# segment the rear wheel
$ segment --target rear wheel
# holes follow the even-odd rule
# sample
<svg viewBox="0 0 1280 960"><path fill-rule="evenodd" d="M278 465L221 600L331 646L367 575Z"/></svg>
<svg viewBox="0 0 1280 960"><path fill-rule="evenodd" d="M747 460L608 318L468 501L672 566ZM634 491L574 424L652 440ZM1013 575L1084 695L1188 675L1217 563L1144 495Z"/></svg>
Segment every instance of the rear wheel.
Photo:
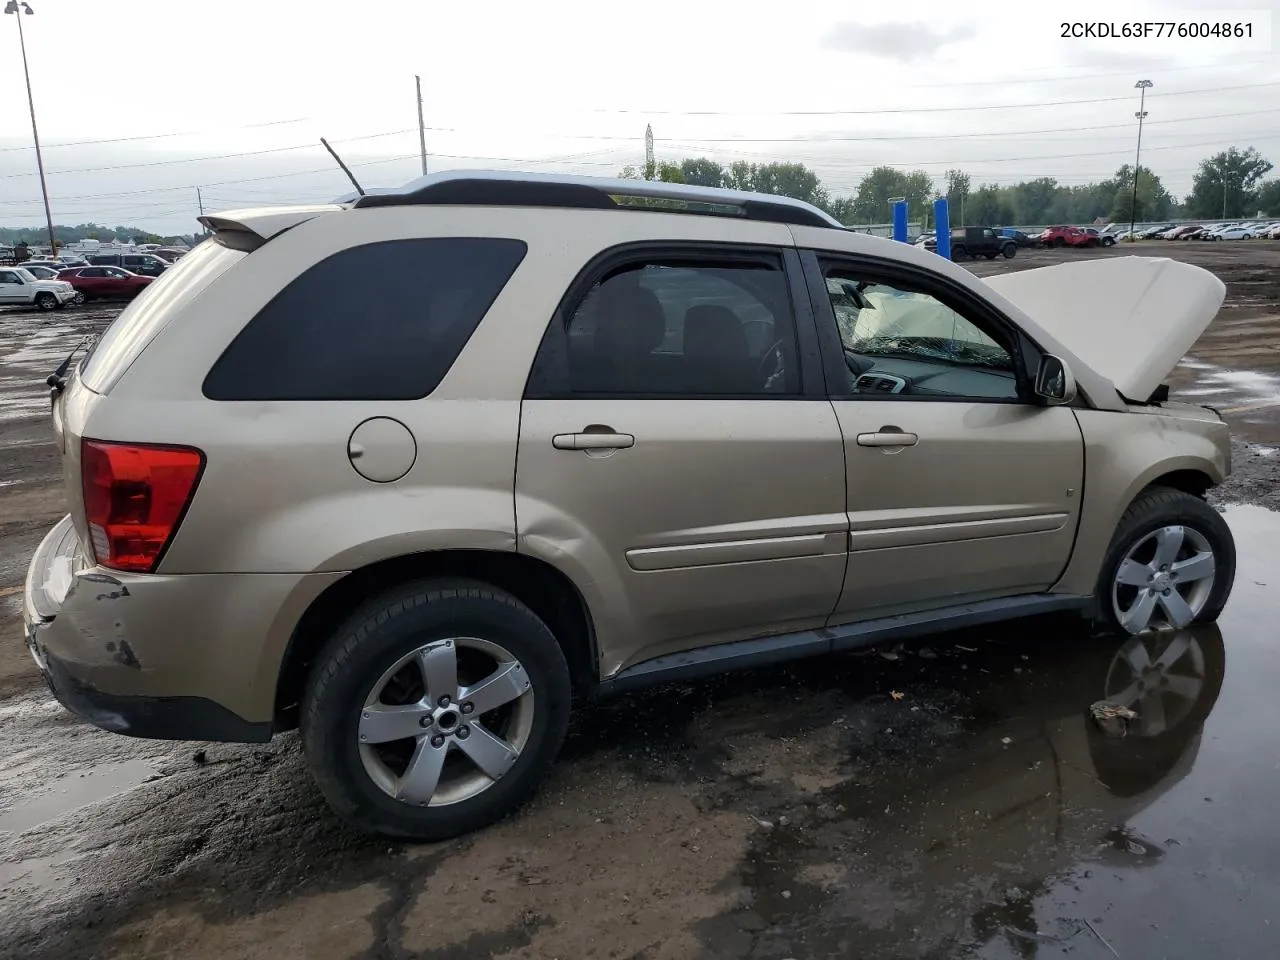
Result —
<svg viewBox="0 0 1280 960"><path fill-rule="evenodd" d="M512 595L476 581L438 580L415 583L370 601L343 626L316 659L304 695L301 728L306 760L321 791L339 815L364 830L401 838L440 840L481 828L511 813L535 791L557 756L567 730L570 696L568 668L553 634L537 616Z"/></svg>
<svg viewBox="0 0 1280 960"><path fill-rule="evenodd" d="M1236 557L1233 537L1221 515L1200 498L1171 488L1153 487L1144 492L1125 510L1105 559L1095 594L1101 619L1130 634L1185 627L1192 623L1216 620L1226 603L1234 581Z"/></svg>
<svg viewBox="0 0 1280 960"><path fill-rule="evenodd" d="M1003 246L1002 251L1004 258L1011 259L1015 257L1017 248L1015 244L1010 243Z"/></svg>
<svg viewBox="0 0 1280 960"><path fill-rule="evenodd" d="M39 310L47 312L54 310L59 306L58 298L53 294L48 292L42 292L37 294L34 300L34 304Z"/></svg>
<svg viewBox="0 0 1280 960"><path fill-rule="evenodd" d="M953 260L959 260L966 259L968 255L966 247L962 245L953 248Z"/></svg>

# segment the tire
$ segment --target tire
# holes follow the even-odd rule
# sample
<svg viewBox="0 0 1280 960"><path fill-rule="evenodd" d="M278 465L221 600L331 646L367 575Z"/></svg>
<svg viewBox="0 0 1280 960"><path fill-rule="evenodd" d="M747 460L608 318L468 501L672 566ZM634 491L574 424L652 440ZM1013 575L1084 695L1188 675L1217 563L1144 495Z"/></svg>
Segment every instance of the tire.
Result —
<svg viewBox="0 0 1280 960"><path fill-rule="evenodd" d="M88 298L82 291L76 291L69 303L76 305L82 305L87 302Z"/></svg>
<svg viewBox="0 0 1280 960"><path fill-rule="evenodd" d="M1056 238L1051 242L1051 246L1055 248L1060 248L1064 246L1065 241L1061 238Z"/></svg>
<svg viewBox="0 0 1280 960"><path fill-rule="evenodd" d="M953 253L952 251L953 260L961 260L966 259L968 255L966 247L962 245L953 248Z"/></svg>
<svg viewBox="0 0 1280 960"><path fill-rule="evenodd" d="M365 831L403 839L437 841L480 829L512 813L534 793L556 759L568 728L571 678L562 652L551 631L528 607L506 592L474 580L444 579L414 582L370 600L340 627L313 663L304 692L300 725L305 758L321 793L341 817ZM383 736L368 708L411 704L425 696L426 677L415 654L428 649L459 671L450 684L447 669L440 687L455 696L466 682L475 690L488 671L472 667L491 656L510 681L499 686L508 700L467 718L464 704L449 699L413 712ZM406 775L411 755L428 761L436 749L442 766L425 794ZM498 776L486 776L470 758L485 746L497 749ZM494 733L516 749L514 762L497 744ZM496 655L497 650L514 660L514 668ZM411 731L403 738L392 736L404 729ZM396 790L411 796L398 800Z"/></svg>
<svg viewBox="0 0 1280 960"><path fill-rule="evenodd" d="M1017 248L1016 244L1011 244L1003 245L1001 252L1004 258L1011 259L1016 256Z"/></svg>
<svg viewBox="0 0 1280 960"><path fill-rule="evenodd" d="M1122 516L1103 563L1094 598L1099 621L1129 634L1217 620L1229 597L1235 576L1236 554L1233 536L1220 514L1199 497L1166 487L1152 486L1136 497ZM1151 589L1136 585L1166 565L1175 568L1207 550L1212 553L1211 571L1207 577L1186 576L1181 581L1157 579ZM1163 596L1177 596L1183 602L1173 608L1191 617L1184 622L1176 622ZM1140 603L1147 588L1157 592L1149 594L1147 619L1142 621ZM1161 564L1160 551L1177 544L1169 564ZM1162 533L1166 528L1181 531L1176 536ZM1203 574L1204 560L1199 563L1193 570ZM1130 564L1128 576L1122 575L1122 565Z"/></svg>
<svg viewBox="0 0 1280 960"><path fill-rule="evenodd" d="M1102 239L1102 246L1107 247L1114 246L1116 242L1114 238L1109 237Z"/></svg>
<svg viewBox="0 0 1280 960"><path fill-rule="evenodd" d="M33 301L36 308L42 311L49 312L58 308L59 302L57 298L54 294L46 292L42 292L37 294Z"/></svg>

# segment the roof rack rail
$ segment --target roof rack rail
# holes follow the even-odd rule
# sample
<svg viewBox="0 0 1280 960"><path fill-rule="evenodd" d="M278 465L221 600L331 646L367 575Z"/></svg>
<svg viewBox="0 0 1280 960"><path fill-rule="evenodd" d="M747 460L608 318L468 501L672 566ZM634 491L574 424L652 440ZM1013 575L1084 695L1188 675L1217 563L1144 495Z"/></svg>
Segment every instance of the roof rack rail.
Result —
<svg viewBox="0 0 1280 960"><path fill-rule="evenodd" d="M845 229L838 220L811 204L783 196L652 181L506 171L458 170L427 175L393 190L373 190L360 197L345 197L336 202L350 203L353 208L417 205L457 205L518 206L605 209L626 208L615 200L616 196L681 202L722 209L660 208L668 212L738 216L758 221ZM644 211L654 207L637 206Z"/></svg>

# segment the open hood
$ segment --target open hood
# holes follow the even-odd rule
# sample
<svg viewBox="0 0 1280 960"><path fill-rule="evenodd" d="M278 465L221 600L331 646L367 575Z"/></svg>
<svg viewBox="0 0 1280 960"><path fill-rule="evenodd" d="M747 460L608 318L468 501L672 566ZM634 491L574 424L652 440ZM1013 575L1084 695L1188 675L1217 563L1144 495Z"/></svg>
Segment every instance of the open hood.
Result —
<svg viewBox="0 0 1280 960"><path fill-rule="evenodd" d="M1215 317L1225 297L1225 285L1210 271L1167 258L1121 257L1068 263L985 278L985 283L1015 305L1098 374L1110 380L1120 394L1131 401L1146 401Z"/></svg>

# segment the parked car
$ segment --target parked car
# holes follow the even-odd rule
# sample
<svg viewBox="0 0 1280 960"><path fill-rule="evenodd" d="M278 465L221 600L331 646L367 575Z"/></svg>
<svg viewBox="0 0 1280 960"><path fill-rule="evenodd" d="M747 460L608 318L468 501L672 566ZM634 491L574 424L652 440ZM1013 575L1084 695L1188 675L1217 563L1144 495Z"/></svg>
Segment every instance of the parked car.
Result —
<svg viewBox="0 0 1280 960"><path fill-rule="evenodd" d="M152 282L153 278L135 274L121 268L105 266L91 266L61 271L59 278L65 280L81 294L81 302L97 299L131 299L136 296Z"/></svg>
<svg viewBox="0 0 1280 960"><path fill-rule="evenodd" d="M966 227L951 231L951 255L953 260L962 260L981 256L991 260L999 256L1011 259L1016 255L1017 245L1013 238L999 236L992 227Z"/></svg>
<svg viewBox="0 0 1280 960"><path fill-rule="evenodd" d="M1209 235L1209 239L1218 240L1248 240L1254 237L1253 228L1247 225L1233 225L1215 231Z"/></svg>
<svg viewBox="0 0 1280 960"><path fill-rule="evenodd" d="M23 268L35 278L41 280L55 280L59 279L60 270L54 267L24 263Z"/></svg>
<svg viewBox="0 0 1280 960"><path fill-rule="evenodd" d="M1176 225L1172 223L1166 223L1159 225L1151 226L1141 229L1138 233L1139 239L1154 239L1162 236L1167 232L1174 229Z"/></svg>
<svg viewBox="0 0 1280 960"><path fill-rule="evenodd" d="M59 279L46 279L38 278L23 266L0 268L0 305L30 305L42 311L51 311L62 307L75 298L75 292L71 285Z"/></svg>
<svg viewBox="0 0 1280 960"><path fill-rule="evenodd" d="M1114 246L1120 236L1128 236L1130 231L1125 231L1121 234L1099 231L1097 228L1087 227L1083 230L1090 237L1092 242L1087 239L1083 246L1100 246L1107 247Z"/></svg>
<svg viewBox="0 0 1280 960"><path fill-rule="evenodd" d="M999 235L1013 240L1017 247L1033 247L1037 245L1037 239L1030 236L1022 231L1011 228L1000 228Z"/></svg>
<svg viewBox="0 0 1280 960"><path fill-rule="evenodd" d="M1087 229L1075 226L1061 225L1047 227L1039 236L1039 243L1043 246L1056 248L1065 246L1082 247L1091 247L1100 245L1101 241L1096 229L1091 233Z"/></svg>
<svg viewBox="0 0 1280 960"><path fill-rule="evenodd" d="M1187 239L1193 234L1197 233L1200 228L1195 225L1181 225L1170 229L1160 235L1167 240L1183 240Z"/></svg>
<svg viewBox="0 0 1280 960"><path fill-rule="evenodd" d="M98 266L113 266L122 268L134 274L152 277L157 277L167 269L170 265L167 261L153 254L145 253L141 254L95 254L87 257L89 265Z"/></svg>
<svg viewBox="0 0 1280 960"><path fill-rule="evenodd" d="M1209 271L1168 258L1105 258L980 278L960 266L907 245L846 230L827 214L798 200L665 183L531 174L445 172L344 203L245 210L202 218L214 235L156 281L53 386L52 411L71 511L43 540L31 561L22 602L27 644L56 697L74 713L120 734L188 740L265 741L295 725L319 789L348 821L390 836L437 839L477 829L516 809L543 781L566 734L570 702L962 625L1067 610L1134 636L1218 618L1233 587L1233 534L1203 496L1230 472L1230 431L1213 409L1168 400L1161 382L1218 312L1226 289ZM740 215L645 207L655 199Z"/></svg>
<svg viewBox="0 0 1280 960"><path fill-rule="evenodd" d="M1268 239L1280 239L1280 223L1275 223L1268 231L1266 235Z"/></svg>

